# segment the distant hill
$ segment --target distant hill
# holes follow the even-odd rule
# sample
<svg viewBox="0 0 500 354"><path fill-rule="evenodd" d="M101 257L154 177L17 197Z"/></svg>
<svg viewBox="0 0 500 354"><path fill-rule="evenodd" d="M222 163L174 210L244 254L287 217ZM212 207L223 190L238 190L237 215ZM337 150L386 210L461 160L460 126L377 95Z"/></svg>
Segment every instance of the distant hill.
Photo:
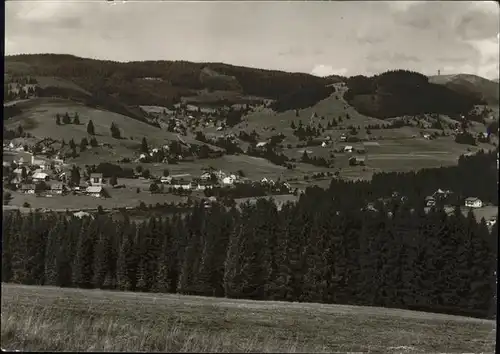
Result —
<svg viewBox="0 0 500 354"><path fill-rule="evenodd" d="M221 99L220 95L214 96L214 101L210 101L210 91L227 92L227 97L222 97L228 104L245 103L245 97L249 97L249 101L255 102L256 97L265 100L277 100L291 95L300 90L306 90L313 93L317 91L321 92L317 99L308 100L314 103L322 99L325 85L338 81L332 77L326 79L303 73L291 73L273 70L264 70L218 63L197 63L181 61L116 62L81 58L69 55L40 54L36 55L18 55L5 57L5 72L10 77L23 76L56 78L61 82L56 85L49 85L44 88L43 96L51 96L58 94L67 98L74 98L90 100L92 104L101 106L109 110L122 114L132 115L140 119L137 112L127 113L124 106L132 107L142 105L170 107L184 98L195 98L202 94L204 105L216 104ZM63 83L71 82L81 89L76 90ZM82 90L91 93L91 97L82 97ZM302 108L293 106L293 101L287 109Z"/></svg>
<svg viewBox="0 0 500 354"><path fill-rule="evenodd" d="M379 118L388 118L406 115L413 115L430 113L451 114L464 114L471 110L476 104L485 104L484 99L474 92L457 88L457 86L450 87L446 84L438 84L431 82L427 76L419 73L403 70L394 70L370 77L360 75L351 77L347 81L348 89L344 95L344 99L359 112L368 116Z"/></svg>
<svg viewBox="0 0 500 354"><path fill-rule="evenodd" d="M466 74L458 74L456 75L447 75L433 76L429 77L429 82L437 84L443 85L456 92L474 96L485 101L489 104L498 106L499 102L499 88L498 79L494 80L489 80L476 75Z"/></svg>

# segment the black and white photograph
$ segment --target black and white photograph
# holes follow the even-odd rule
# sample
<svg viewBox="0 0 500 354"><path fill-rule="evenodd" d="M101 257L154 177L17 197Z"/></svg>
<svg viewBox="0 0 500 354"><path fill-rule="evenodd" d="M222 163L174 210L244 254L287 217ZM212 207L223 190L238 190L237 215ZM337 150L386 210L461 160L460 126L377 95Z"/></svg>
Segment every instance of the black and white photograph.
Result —
<svg viewBox="0 0 500 354"><path fill-rule="evenodd" d="M496 1L285 1L5 0L1 326L1 351L371 353L495 353L496 343L498 236L500 10Z"/></svg>

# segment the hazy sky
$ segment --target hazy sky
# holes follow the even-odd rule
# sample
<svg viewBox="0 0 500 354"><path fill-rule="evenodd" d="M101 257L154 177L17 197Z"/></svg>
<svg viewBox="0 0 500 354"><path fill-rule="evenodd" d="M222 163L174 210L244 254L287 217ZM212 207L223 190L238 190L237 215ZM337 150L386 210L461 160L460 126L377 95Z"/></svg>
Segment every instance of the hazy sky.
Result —
<svg viewBox="0 0 500 354"><path fill-rule="evenodd" d="M436 74L439 68L443 74L470 73L493 79L499 77L499 5L493 1L427 2L406 1L382 2L278 2L209 2L116 1L112 3L103 0L83 1L47 1L15 1L6 2L6 54L33 53L63 53L86 57L122 61L145 60L165 60L214 61L247 66L313 73L317 75L340 74L344 75L371 74L390 69L402 68L416 70L428 75Z"/></svg>

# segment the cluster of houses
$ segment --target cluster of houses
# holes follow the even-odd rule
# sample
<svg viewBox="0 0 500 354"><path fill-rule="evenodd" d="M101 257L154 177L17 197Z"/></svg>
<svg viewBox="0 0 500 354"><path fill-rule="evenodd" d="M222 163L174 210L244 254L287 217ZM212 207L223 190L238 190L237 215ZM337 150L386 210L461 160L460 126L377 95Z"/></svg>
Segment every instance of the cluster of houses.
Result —
<svg viewBox="0 0 500 354"><path fill-rule="evenodd" d="M80 185L71 187L64 183L57 180L51 181L50 177L46 174L46 178L42 181L47 183L40 183L43 182L32 177L30 183L21 183L17 184L19 191L26 194L30 194L49 197L55 195L64 195L71 192L77 195L86 195L98 198L102 198L104 195L104 181L101 173L94 173L90 175L90 180Z"/></svg>
<svg viewBox="0 0 500 354"><path fill-rule="evenodd" d="M439 189L431 195L425 198L425 202L427 207L431 207L435 206L438 201L444 200L453 194L453 192L449 190L443 190ZM464 206L470 208L482 208L483 204L482 200L476 197L467 197L464 202Z"/></svg>
<svg viewBox="0 0 500 354"><path fill-rule="evenodd" d="M230 187L239 184L251 184L256 182L240 176L236 174L228 174L220 170L216 171L204 171L199 177L194 178L189 174L182 174L169 176L160 178L160 182L174 189L193 190L202 191L216 187ZM276 181L263 177L258 183L263 184L274 185ZM284 183L284 186L291 190L291 186L287 183Z"/></svg>
<svg viewBox="0 0 500 354"><path fill-rule="evenodd" d="M13 149L6 149L4 156L3 167L11 167L13 163L17 167L11 171L12 175L3 175L3 182L15 186L21 192L27 194L50 196L57 195L63 195L71 191L77 193L100 197L103 195L103 181L102 174L92 174L88 183L81 186L68 187L66 183L66 172L64 172L67 166L61 158L57 157L50 159L42 157L38 157L28 152L20 151L14 154L7 153Z"/></svg>

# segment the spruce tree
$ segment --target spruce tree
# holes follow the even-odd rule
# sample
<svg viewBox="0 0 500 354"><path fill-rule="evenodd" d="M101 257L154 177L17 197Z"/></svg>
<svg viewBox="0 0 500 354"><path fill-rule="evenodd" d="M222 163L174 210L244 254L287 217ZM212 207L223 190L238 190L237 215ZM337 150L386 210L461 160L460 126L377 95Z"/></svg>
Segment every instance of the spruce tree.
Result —
<svg viewBox="0 0 500 354"><path fill-rule="evenodd" d="M141 147L141 152L147 154L149 153L149 149L147 141L145 137L142 138Z"/></svg>
<svg viewBox="0 0 500 354"><path fill-rule="evenodd" d="M87 125L87 132L88 134L93 136L94 134L95 136L95 128L92 120L89 120L88 124Z"/></svg>

